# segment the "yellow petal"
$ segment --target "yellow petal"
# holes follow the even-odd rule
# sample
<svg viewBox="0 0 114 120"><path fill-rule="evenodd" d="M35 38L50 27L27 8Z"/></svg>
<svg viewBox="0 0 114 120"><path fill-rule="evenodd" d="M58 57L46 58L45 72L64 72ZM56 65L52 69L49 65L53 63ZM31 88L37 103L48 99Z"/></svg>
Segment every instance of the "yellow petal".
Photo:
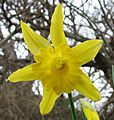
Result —
<svg viewBox="0 0 114 120"><path fill-rule="evenodd" d="M19 69L15 72L11 74L8 78L8 79L10 82L14 82L27 81L36 80L37 78L35 75L33 69L32 71L32 66L36 64L32 64L30 65L29 65L21 69Z"/></svg>
<svg viewBox="0 0 114 120"><path fill-rule="evenodd" d="M87 108L83 108L84 115L86 116L87 120L92 120L92 118L91 111Z"/></svg>
<svg viewBox="0 0 114 120"><path fill-rule="evenodd" d="M80 99L81 106L85 115L87 119L88 120L99 120L99 117L96 111L90 103L82 99Z"/></svg>
<svg viewBox="0 0 114 120"><path fill-rule="evenodd" d="M81 64L80 65L86 64L84 63L87 63L93 59L94 59L101 47L103 42L102 40L89 40L87 41L86 41L72 48L73 55L72 55L76 61L77 61Z"/></svg>
<svg viewBox="0 0 114 120"><path fill-rule="evenodd" d="M94 86L91 81L89 77L80 70L78 70L77 73L78 74L71 77L72 81L75 81L75 89L82 94L92 100L97 101L101 99L100 93L99 92Z"/></svg>
<svg viewBox="0 0 114 120"><path fill-rule="evenodd" d="M97 112L94 110L93 117L95 120L100 120Z"/></svg>
<svg viewBox="0 0 114 120"><path fill-rule="evenodd" d="M51 22L50 32L50 36L52 40L52 44L56 47L61 44L63 43L67 43L63 29L63 18L62 7L60 3L56 8L53 14Z"/></svg>
<svg viewBox="0 0 114 120"><path fill-rule="evenodd" d="M96 111L95 110L91 111L90 109L85 107L86 108L83 108L84 113L87 119L88 120L100 120L98 115Z"/></svg>
<svg viewBox="0 0 114 120"><path fill-rule="evenodd" d="M40 111L42 115L48 114L52 109L54 105L56 100L60 95L58 95L53 91L54 90L48 87L44 87L43 96L42 100L40 104Z"/></svg>
<svg viewBox="0 0 114 120"><path fill-rule="evenodd" d="M39 50L39 48L45 48L51 45L50 44L44 37L43 37L34 32L27 24L21 21L22 34L24 38L26 44L28 48L32 53L32 54L37 55Z"/></svg>

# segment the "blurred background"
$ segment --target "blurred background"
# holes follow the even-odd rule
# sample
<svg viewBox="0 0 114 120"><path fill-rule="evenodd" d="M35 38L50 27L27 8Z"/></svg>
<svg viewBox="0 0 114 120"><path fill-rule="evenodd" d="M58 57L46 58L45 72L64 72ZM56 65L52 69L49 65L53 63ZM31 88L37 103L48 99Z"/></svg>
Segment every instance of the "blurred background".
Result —
<svg viewBox="0 0 114 120"><path fill-rule="evenodd" d="M42 96L42 87L40 81L25 82L15 83L11 83L7 81L8 76L14 71L27 65L34 62L33 56L27 48L25 44L21 33L20 24L20 19L29 24L31 28L41 35L50 40L49 34L52 14L58 2L57 0L0 0L0 120L71 120L71 117L68 102L67 95L63 94L57 101L52 112L45 116L41 116L39 109L39 104L41 100ZM88 63L83 66L83 71L89 75L92 80L93 84L97 87L100 92L102 96L101 101L95 103L89 100L98 112L101 120L114 120L114 87L113 83L112 78L111 68L114 63L114 0L61 0L60 2L62 3L64 14L64 29L68 42L71 47L89 39L102 39L104 42L102 48L94 60ZM79 120L81 120L81 116L79 99L82 98L87 99L74 90L73 95L75 103L75 107L77 108Z"/></svg>

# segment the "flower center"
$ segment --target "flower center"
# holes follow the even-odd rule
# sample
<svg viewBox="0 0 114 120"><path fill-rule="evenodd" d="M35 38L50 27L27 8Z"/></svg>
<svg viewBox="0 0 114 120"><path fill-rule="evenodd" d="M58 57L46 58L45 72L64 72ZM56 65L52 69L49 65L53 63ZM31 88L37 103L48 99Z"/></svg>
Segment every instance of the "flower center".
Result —
<svg viewBox="0 0 114 120"><path fill-rule="evenodd" d="M61 69L64 65L65 63L61 57L57 57L55 60L55 65L56 69Z"/></svg>

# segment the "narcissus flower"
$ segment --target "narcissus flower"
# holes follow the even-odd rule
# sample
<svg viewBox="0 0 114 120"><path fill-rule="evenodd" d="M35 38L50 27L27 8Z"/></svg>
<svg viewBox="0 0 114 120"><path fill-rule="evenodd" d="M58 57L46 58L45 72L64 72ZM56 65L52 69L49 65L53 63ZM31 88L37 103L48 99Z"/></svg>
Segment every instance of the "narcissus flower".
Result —
<svg viewBox="0 0 114 120"><path fill-rule="evenodd" d="M98 52L102 45L102 41L100 40L89 40L71 48L67 45L67 41L63 30L63 18L62 7L60 3L56 8L52 17L51 24L50 32L50 36L52 41L52 45L43 37L34 32L27 24L21 21L21 24L22 32L25 42L28 47L29 50L33 53L35 62L37 62L18 70L9 76L9 81L14 82L26 81L37 80L41 80L43 85L43 96L42 100L40 104L40 111L42 114L46 114L50 112L53 107L56 100L63 92L69 93L73 90L75 89L85 96L95 101L100 99L100 94L96 88L93 85L89 77L81 71L80 66L88 62L94 58Z"/></svg>
<svg viewBox="0 0 114 120"><path fill-rule="evenodd" d="M97 112L90 103L82 99L80 99L81 106L85 115L87 119L88 120L100 120L98 115Z"/></svg>

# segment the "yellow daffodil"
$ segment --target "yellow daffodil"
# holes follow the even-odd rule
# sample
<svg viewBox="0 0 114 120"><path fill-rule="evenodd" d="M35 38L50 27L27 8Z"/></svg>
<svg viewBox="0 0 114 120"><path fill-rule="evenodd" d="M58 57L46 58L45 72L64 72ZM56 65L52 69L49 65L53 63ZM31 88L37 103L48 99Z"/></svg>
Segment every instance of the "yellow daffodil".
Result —
<svg viewBox="0 0 114 120"><path fill-rule="evenodd" d="M84 113L87 119L88 120L100 120L98 115L96 111L89 102L86 101L82 99L81 98L80 102Z"/></svg>
<svg viewBox="0 0 114 120"><path fill-rule="evenodd" d="M63 92L69 93L73 90L75 89L87 97L95 101L100 99L100 94L96 88L93 85L89 77L81 71L80 66L88 62L94 58L98 52L102 45L102 41L100 40L89 40L71 48L67 45L67 41L63 30L63 18L62 7L59 3L55 10L51 21L50 36L52 41L52 45L44 38L36 33L25 23L21 21L21 24L22 32L26 45L27 45L29 50L33 53L35 62L37 62L18 70L9 76L9 81L13 82L26 81L37 80L41 80L43 85L43 96L42 100L40 104L40 110L41 114L46 114L50 112L53 107L56 100Z"/></svg>

